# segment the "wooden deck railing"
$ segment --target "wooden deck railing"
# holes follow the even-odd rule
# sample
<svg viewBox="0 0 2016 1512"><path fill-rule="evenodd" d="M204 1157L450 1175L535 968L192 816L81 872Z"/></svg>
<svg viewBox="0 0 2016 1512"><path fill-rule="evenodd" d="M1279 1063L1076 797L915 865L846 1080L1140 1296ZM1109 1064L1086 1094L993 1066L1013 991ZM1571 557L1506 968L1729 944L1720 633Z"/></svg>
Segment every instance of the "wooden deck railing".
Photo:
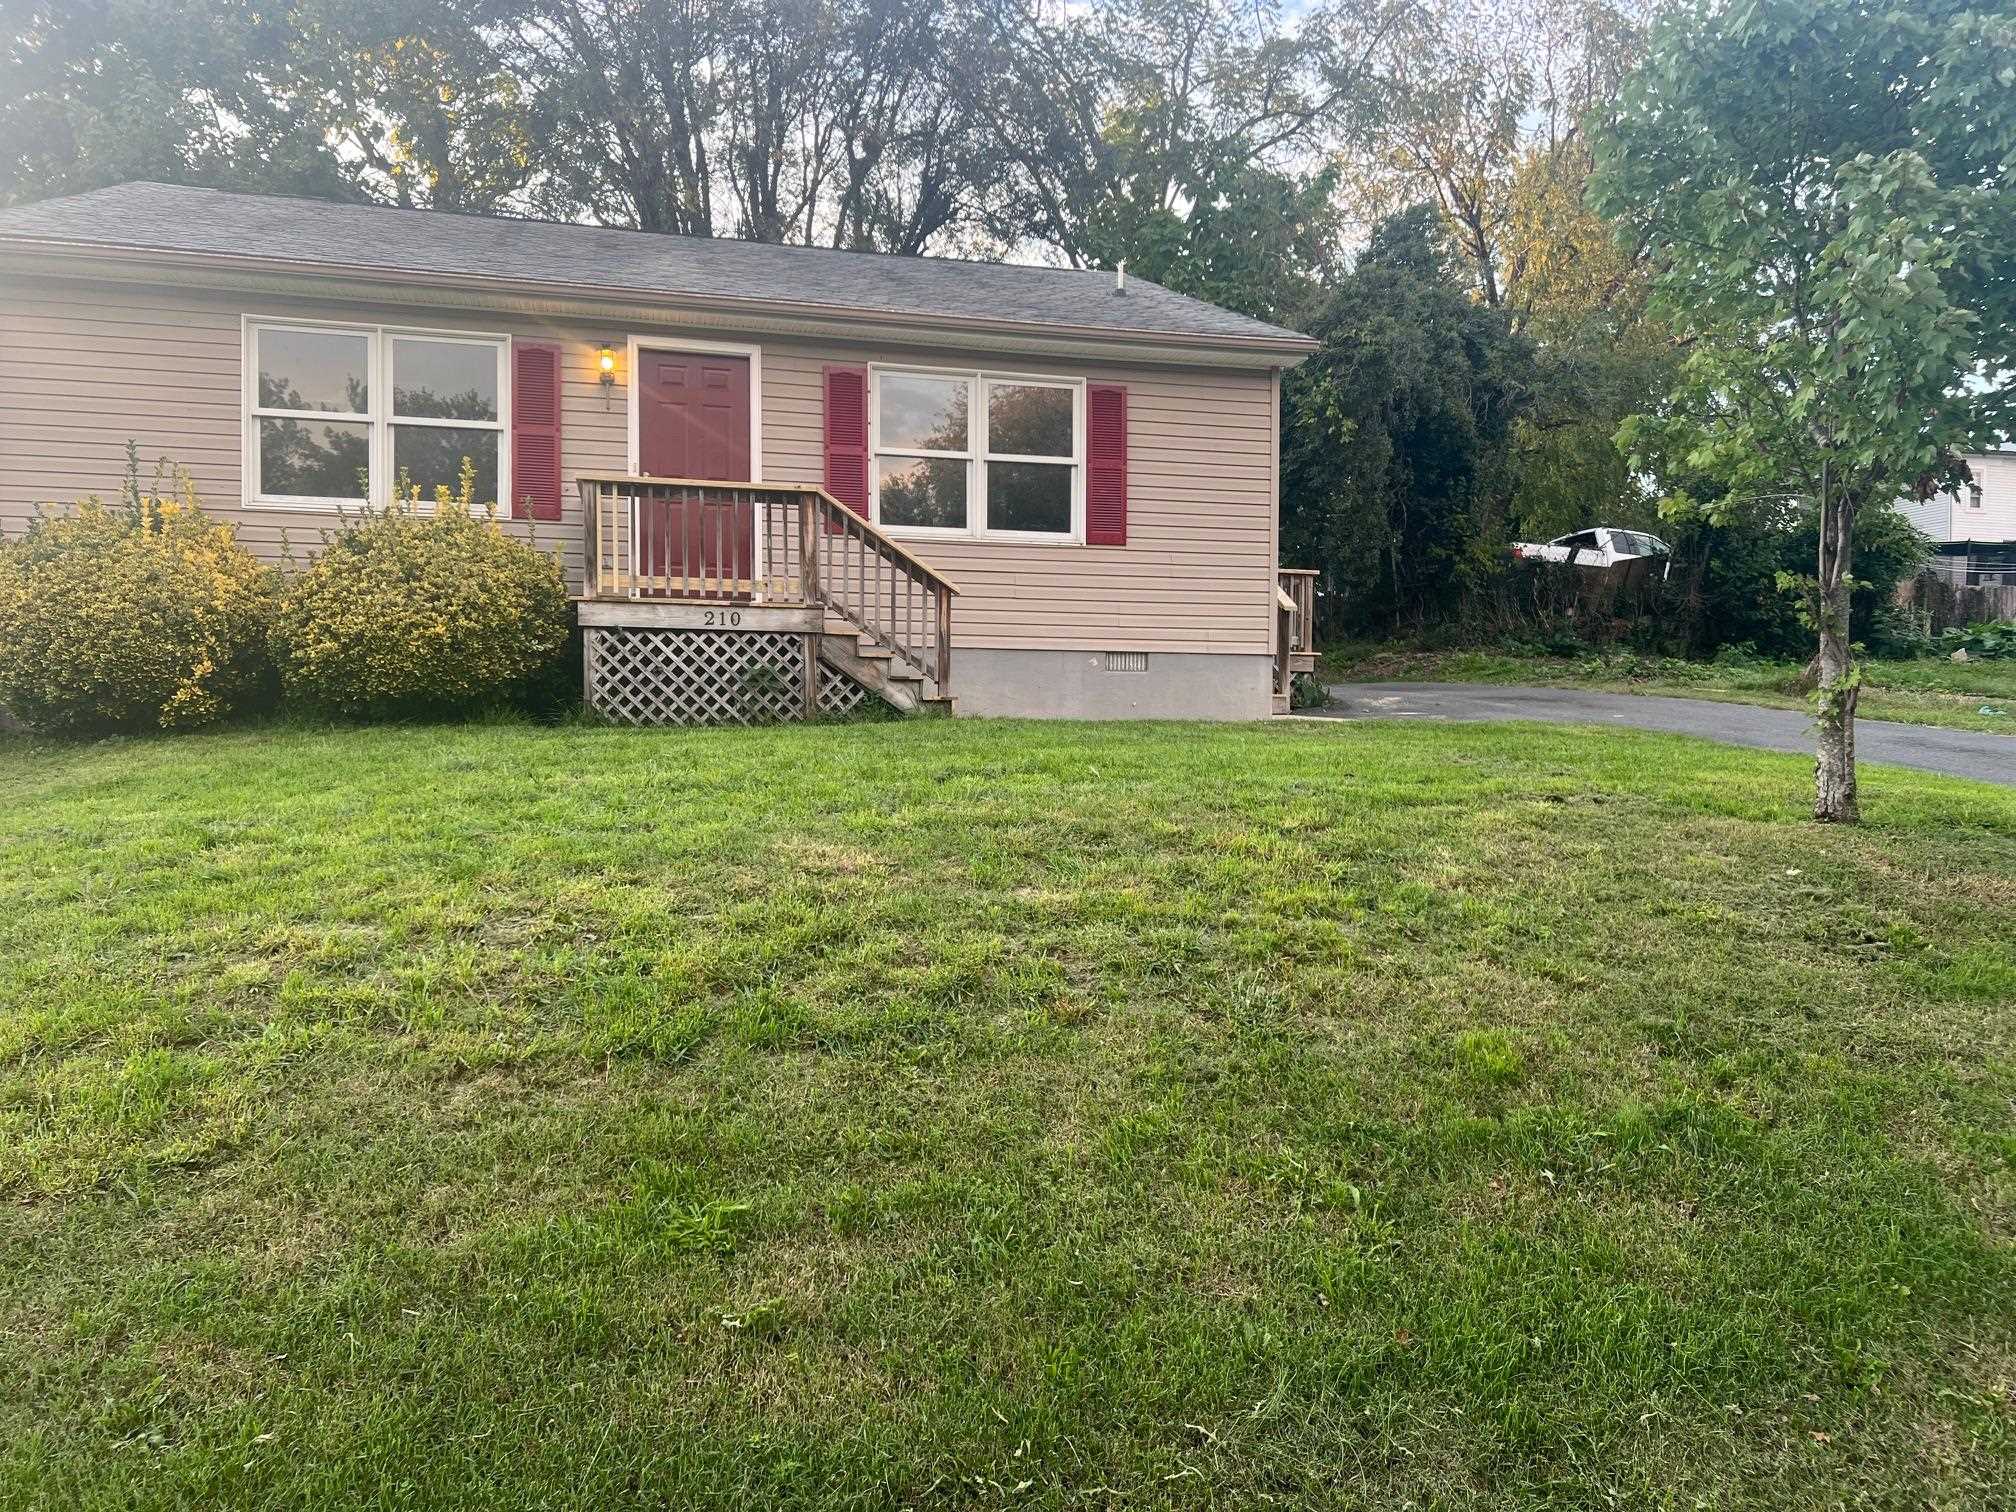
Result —
<svg viewBox="0 0 2016 1512"><path fill-rule="evenodd" d="M1292 602L1291 639L1288 649L1297 652L1312 652L1316 649L1314 632L1316 585L1319 570L1279 568L1277 573L1279 588Z"/></svg>
<svg viewBox="0 0 2016 1512"><path fill-rule="evenodd" d="M951 610L957 586L819 487L678 479L618 474L589 474L578 477L584 524L585 596L591 599L694 600L823 608L933 682L938 697L950 696Z"/></svg>
<svg viewBox="0 0 2016 1512"><path fill-rule="evenodd" d="M1315 604L1318 570L1279 568L1277 572L1277 615L1274 689L1278 708L1292 696L1294 673L1313 670L1315 648Z"/></svg>

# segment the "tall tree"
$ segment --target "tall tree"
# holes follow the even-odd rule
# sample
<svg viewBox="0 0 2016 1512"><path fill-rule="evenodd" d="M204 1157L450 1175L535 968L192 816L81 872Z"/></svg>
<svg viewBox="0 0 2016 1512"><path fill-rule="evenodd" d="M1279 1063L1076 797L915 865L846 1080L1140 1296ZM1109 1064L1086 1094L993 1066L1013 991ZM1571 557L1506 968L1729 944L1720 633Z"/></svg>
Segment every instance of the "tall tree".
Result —
<svg viewBox="0 0 2016 1512"><path fill-rule="evenodd" d="M1614 431L1624 417L1646 406L1669 387L1676 358L1670 331L1646 314L1650 272L1642 244L1626 244L1583 200L1591 163L1586 141L1577 139L1557 147L1532 146L1513 173L1498 247L1506 269L1507 313L1536 347L1535 403L1515 428L1513 440L1515 483L1506 524L1509 538L1545 540L1599 522L1628 527L1650 527L1656 522L1656 496L1614 447Z"/></svg>
<svg viewBox="0 0 2016 1512"><path fill-rule="evenodd" d="M1533 256L1551 238L1552 216L1534 218L1535 209L1563 210L1579 202L1589 167L1582 123L1612 101L1642 47L1645 0L1414 0L1377 31L1364 59L1345 52L1342 67L1365 106L1349 117L1342 147L1355 206L1369 218L1424 200L1437 206L1483 301L1524 319L1528 309L1527 277L1553 271Z"/></svg>
<svg viewBox="0 0 2016 1512"><path fill-rule="evenodd" d="M1314 171L1323 143L1360 83L1352 62L1362 65L1376 35L1414 0L1348 0L1290 23L1271 2L1233 8L1217 0L1097 0L1081 9L1002 0L974 0L973 56L964 69L983 111L988 140L1007 166L1005 192L988 206L988 226L1002 242L1039 241L1075 266L1110 266L1122 257L1154 257L1165 272L1176 263L1155 249L1211 246L1247 202L1268 239L1284 249L1290 241L1283 212L1332 231L1328 183ZM1297 261L1313 264L1304 237Z"/></svg>
<svg viewBox="0 0 2016 1512"><path fill-rule="evenodd" d="M1120 225L1100 229L1093 242L1097 261L1109 264L1127 263L1131 271L1175 290L1260 318L1298 328L1313 315L1325 289L1342 267L1343 235L1334 193L1334 177L1328 170L1306 175L1275 171L1238 161L1230 143L1217 173L1199 182L1195 199L1182 206L1126 218Z"/></svg>
<svg viewBox="0 0 2016 1512"><path fill-rule="evenodd" d="M0 204L82 191L133 178L265 187L291 183L337 194L348 193L348 181L334 158L295 123L270 111L260 81L276 67L284 47L274 33L251 23L223 0L167 8L144 0L7 0L0 13Z"/></svg>
<svg viewBox="0 0 2016 1512"><path fill-rule="evenodd" d="M1283 550L1322 569L1344 616L1359 625L1402 623L1448 603L1489 564L1476 558L1489 519L1501 510L1509 480L1506 459L1513 426L1530 406L1534 355L1530 343L1512 331L1507 315L1477 302L1444 242L1439 211L1426 204L1380 222L1352 271L1336 287L1309 327L1324 345L1285 385Z"/></svg>
<svg viewBox="0 0 2016 1512"><path fill-rule="evenodd" d="M401 205L488 213L512 204L537 171L537 148L547 124L480 24L486 12L471 0L296 0L272 13L284 17L285 68L268 80L272 94L311 124L343 163L353 165L359 191Z"/></svg>
<svg viewBox="0 0 2016 1512"><path fill-rule="evenodd" d="M1865 0L1692 0L1658 25L1647 61L1626 88L1614 123L1597 142L1596 205L1658 251L1653 307L1687 345L1678 381L1663 404L1631 419L1618 438L1638 467L1671 462L1710 481L1702 496L1676 495L1666 507L1722 520L1793 498L1812 503L1820 522L1816 572L1809 585L1818 640L1819 728L1814 815L1825 822L1858 818L1853 728L1858 682L1851 647L1849 596L1856 515L1956 477L1959 453L2004 431L2013 407L2004 379L2016 361L2016 21L1963 0L1917 0L1909 9Z"/></svg>
<svg viewBox="0 0 2016 1512"><path fill-rule="evenodd" d="M1640 524L1653 513L1642 484L1626 470L1611 441L1616 425L1660 378L1671 342L1644 318L1643 248L1623 247L1583 200L1591 163L1584 122L1608 108L1643 44L1643 0L1415 0L1378 36L1365 63L1345 62L1361 80L1355 107L1339 121L1345 204L1364 219L1416 201L1432 205L1475 297L1534 340L1529 399L1507 441L1511 485L1502 510L1477 517L1476 558L1502 561L1513 537L1543 539L1591 524Z"/></svg>
<svg viewBox="0 0 2016 1512"><path fill-rule="evenodd" d="M135 178L480 210L504 205L530 177L537 122L479 26L478 0L191 0L171 6L144 0L6 0L0 59L0 203L74 192Z"/></svg>
<svg viewBox="0 0 2016 1512"><path fill-rule="evenodd" d="M547 213L657 230L915 253L960 227L986 188L989 161L976 132L976 108L960 72L971 60L962 10L876 0L513 0L496 8L497 25L514 68L549 108L555 126L532 202Z"/></svg>

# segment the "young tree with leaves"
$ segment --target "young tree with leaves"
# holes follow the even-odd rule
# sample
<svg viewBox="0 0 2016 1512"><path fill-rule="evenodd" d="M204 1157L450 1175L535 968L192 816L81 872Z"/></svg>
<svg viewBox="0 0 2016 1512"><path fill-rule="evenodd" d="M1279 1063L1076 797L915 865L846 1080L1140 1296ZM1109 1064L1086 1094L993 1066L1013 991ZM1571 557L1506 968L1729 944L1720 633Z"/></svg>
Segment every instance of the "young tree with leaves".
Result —
<svg viewBox="0 0 2016 1512"><path fill-rule="evenodd" d="M1818 638L1819 726L1815 818L1838 823L1859 818L1853 745L1857 685L1848 613L1856 514L1957 480L1963 451L1992 444L2011 418L2006 376L2016 359L2016 19L1960 0L1917 0L1909 8L1864 0L1692 0L1663 19L1598 148L1594 203L1655 249L1654 311L1670 325L1687 353L1667 401L1627 421L1618 439L1640 469L1667 463L1711 485L1667 500L1666 510L1723 520L1794 498L1814 501L1821 521L1817 568L1809 589Z"/></svg>

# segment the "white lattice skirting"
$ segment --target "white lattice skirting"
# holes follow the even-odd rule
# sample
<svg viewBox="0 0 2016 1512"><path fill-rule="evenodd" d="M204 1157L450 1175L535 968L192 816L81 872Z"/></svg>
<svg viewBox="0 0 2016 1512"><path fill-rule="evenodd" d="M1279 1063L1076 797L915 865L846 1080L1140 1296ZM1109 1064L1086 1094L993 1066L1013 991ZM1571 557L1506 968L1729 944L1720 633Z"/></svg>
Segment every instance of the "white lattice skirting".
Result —
<svg viewBox="0 0 2016 1512"><path fill-rule="evenodd" d="M870 690L844 673L822 663L818 666L819 682L818 704L821 713L827 715L840 715L852 712L871 696Z"/></svg>
<svg viewBox="0 0 2016 1512"><path fill-rule="evenodd" d="M766 724L796 720L803 716L802 675L805 636L790 632L586 627L584 694L589 707L613 720L640 725ZM855 709L868 695L867 688L822 663L819 667L819 712L840 715Z"/></svg>

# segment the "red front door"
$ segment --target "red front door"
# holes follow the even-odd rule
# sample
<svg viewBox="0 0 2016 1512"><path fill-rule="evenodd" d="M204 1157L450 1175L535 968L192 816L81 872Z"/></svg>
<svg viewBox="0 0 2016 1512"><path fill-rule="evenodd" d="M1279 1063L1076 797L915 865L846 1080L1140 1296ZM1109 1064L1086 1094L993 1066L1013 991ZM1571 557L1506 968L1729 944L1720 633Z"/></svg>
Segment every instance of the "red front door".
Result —
<svg viewBox="0 0 2016 1512"><path fill-rule="evenodd" d="M750 426L751 420L750 363L746 357L645 350L638 355L639 468L650 476L743 482L751 480ZM653 518L639 520L641 557L654 575L664 575L673 591L707 591L692 580L706 578L710 585L747 584L754 574L754 507L746 500L729 505L694 501L659 505Z"/></svg>

